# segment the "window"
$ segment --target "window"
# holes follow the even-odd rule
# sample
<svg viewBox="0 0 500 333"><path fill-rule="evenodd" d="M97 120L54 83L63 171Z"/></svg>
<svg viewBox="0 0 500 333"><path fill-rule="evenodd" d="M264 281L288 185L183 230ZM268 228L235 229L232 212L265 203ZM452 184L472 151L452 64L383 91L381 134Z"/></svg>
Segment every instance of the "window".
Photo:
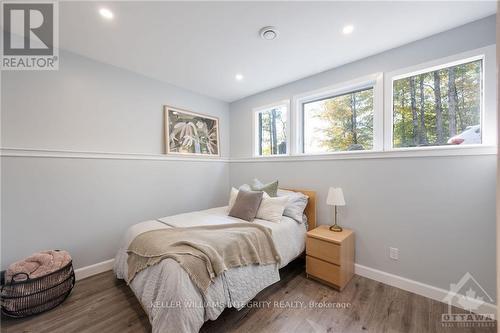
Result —
<svg viewBox="0 0 500 333"><path fill-rule="evenodd" d="M303 104L303 152L307 154L336 152L341 151L364 150L371 150L373 146L374 96L374 88L371 87L363 89L304 103Z"/></svg>
<svg viewBox="0 0 500 333"><path fill-rule="evenodd" d="M483 58L477 59L441 66L432 70L424 70L414 74L392 78L392 148L398 148L434 146L449 146L479 144L483 143L481 119L483 100Z"/></svg>
<svg viewBox="0 0 500 333"><path fill-rule="evenodd" d="M289 104L288 102L282 102L257 109L255 111L255 156L288 155L288 125L287 123Z"/></svg>
<svg viewBox="0 0 500 333"><path fill-rule="evenodd" d="M282 155L297 156L299 160L401 157L425 156L495 154L497 143L497 110L496 49L494 45L469 51L386 73L375 73L346 82L293 96L292 111L289 100L254 109L254 156L277 156ZM325 155L321 156L306 156L302 155Z"/></svg>

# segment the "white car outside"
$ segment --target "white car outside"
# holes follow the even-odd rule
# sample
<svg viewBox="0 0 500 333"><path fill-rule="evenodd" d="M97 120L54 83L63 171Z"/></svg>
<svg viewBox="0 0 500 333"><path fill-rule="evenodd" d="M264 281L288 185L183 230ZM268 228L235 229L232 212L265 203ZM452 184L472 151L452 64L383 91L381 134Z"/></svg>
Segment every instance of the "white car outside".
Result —
<svg viewBox="0 0 500 333"><path fill-rule="evenodd" d="M481 144L481 129L480 125L475 125L473 126L469 126L462 132L450 138L447 143L450 144Z"/></svg>

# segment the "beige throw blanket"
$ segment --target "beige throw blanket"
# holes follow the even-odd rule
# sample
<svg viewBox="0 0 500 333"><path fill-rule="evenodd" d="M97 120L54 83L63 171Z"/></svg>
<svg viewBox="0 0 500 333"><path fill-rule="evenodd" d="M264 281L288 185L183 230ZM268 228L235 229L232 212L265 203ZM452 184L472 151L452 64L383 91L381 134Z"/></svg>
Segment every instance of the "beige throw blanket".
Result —
<svg viewBox="0 0 500 333"><path fill-rule="evenodd" d="M128 283L130 283L137 273L167 258L175 259L188 274L196 286L205 294L214 278L228 269L253 264L266 265L280 262L280 258L272 239L271 230L258 224L242 223L233 224L217 225L183 228L174 228L154 230L140 234L133 240L128 249Z"/></svg>

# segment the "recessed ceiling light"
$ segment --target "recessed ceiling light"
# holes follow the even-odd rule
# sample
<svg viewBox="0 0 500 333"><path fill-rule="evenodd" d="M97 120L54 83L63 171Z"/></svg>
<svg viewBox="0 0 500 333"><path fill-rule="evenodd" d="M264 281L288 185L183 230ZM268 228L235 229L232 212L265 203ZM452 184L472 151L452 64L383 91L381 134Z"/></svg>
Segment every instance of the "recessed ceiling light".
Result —
<svg viewBox="0 0 500 333"><path fill-rule="evenodd" d="M273 40L277 38L279 34L278 29L277 31L276 27L271 26L267 26L260 29L259 33L262 39L269 40Z"/></svg>
<svg viewBox="0 0 500 333"><path fill-rule="evenodd" d="M235 79L238 81L239 81L243 80L244 76L243 75L238 73L238 74L235 75Z"/></svg>
<svg viewBox="0 0 500 333"><path fill-rule="evenodd" d="M345 34L351 34L353 32L354 28L354 26L352 25L346 25L345 27L344 25L342 32Z"/></svg>
<svg viewBox="0 0 500 333"><path fill-rule="evenodd" d="M105 8L101 8L99 11L100 15L105 18L108 19L113 19L114 15L109 9Z"/></svg>

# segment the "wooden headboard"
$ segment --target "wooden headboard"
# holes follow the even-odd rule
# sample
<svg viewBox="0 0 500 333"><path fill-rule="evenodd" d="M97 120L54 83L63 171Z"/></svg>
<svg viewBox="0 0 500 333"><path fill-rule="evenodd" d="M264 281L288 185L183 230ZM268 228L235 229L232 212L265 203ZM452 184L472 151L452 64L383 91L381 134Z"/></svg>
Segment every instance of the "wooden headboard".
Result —
<svg viewBox="0 0 500 333"><path fill-rule="evenodd" d="M309 197L307 206L306 207L303 213L307 216L308 230L312 230L312 229L316 228L316 192L314 191L298 189L283 189L290 191L303 193Z"/></svg>

